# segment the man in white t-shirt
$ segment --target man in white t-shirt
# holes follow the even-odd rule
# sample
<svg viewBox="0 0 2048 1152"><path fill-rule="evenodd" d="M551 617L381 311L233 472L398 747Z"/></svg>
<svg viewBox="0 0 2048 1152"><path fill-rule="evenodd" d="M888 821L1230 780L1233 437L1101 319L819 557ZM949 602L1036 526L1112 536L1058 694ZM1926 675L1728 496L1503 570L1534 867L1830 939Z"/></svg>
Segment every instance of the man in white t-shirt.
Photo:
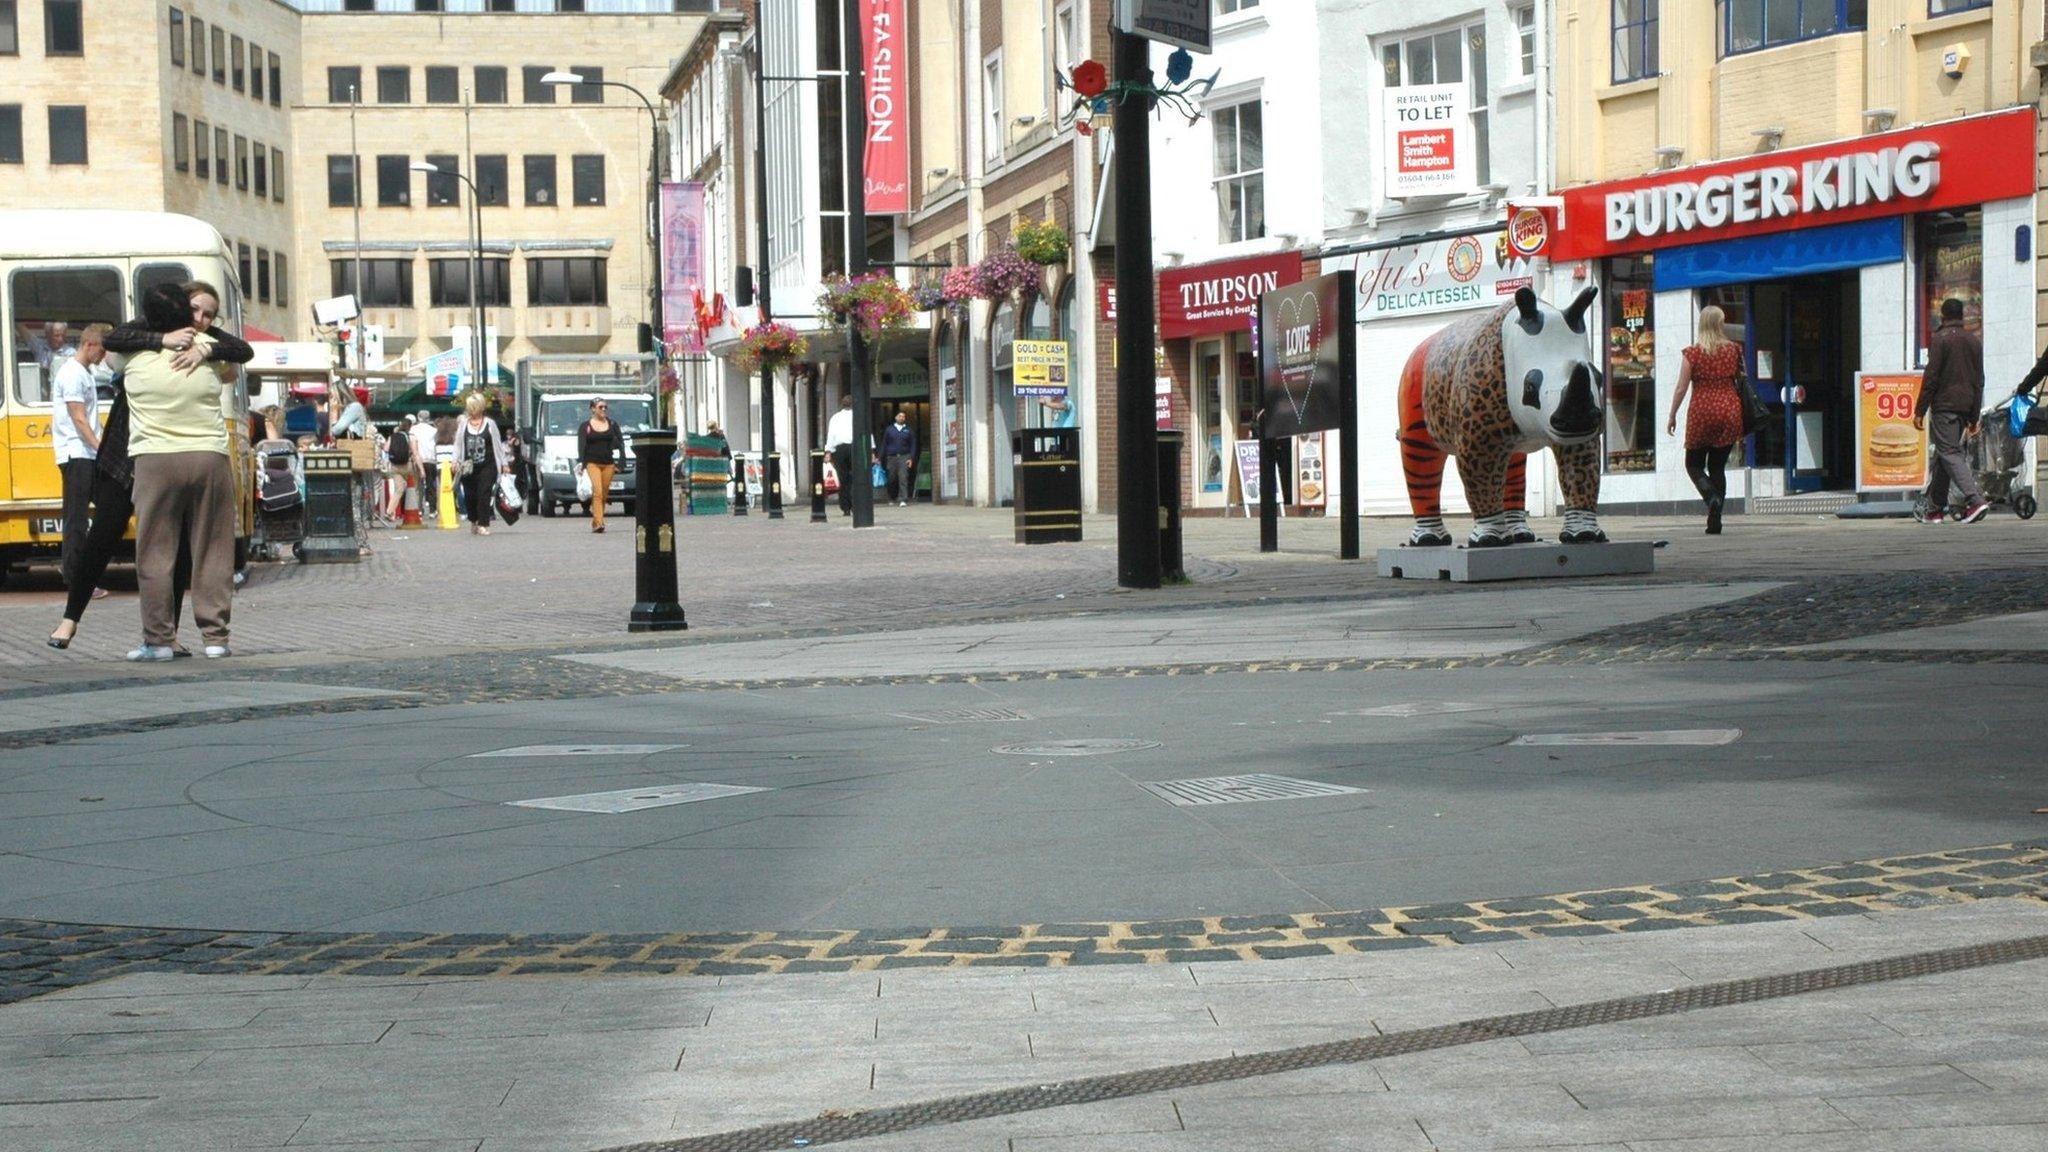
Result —
<svg viewBox="0 0 2048 1152"><path fill-rule="evenodd" d="M112 329L107 324L92 324L83 330L76 354L58 362L53 373L51 422L53 446L62 481L63 532L60 563L67 585L72 581L89 526L89 508L100 441L99 400L94 368L105 358L104 336Z"/></svg>
<svg viewBox="0 0 2048 1152"><path fill-rule="evenodd" d="M438 463L436 455L436 432L428 411L420 410L409 432L413 445L413 458L418 466L420 479L420 506L424 522L432 522L438 499Z"/></svg>
<svg viewBox="0 0 2048 1152"><path fill-rule="evenodd" d="M852 486L856 481L853 469L854 414L852 396L842 396L840 407L828 420L824 447L830 455L840 481L838 500L842 515L850 515L852 508ZM865 480L868 474L864 469L859 478Z"/></svg>

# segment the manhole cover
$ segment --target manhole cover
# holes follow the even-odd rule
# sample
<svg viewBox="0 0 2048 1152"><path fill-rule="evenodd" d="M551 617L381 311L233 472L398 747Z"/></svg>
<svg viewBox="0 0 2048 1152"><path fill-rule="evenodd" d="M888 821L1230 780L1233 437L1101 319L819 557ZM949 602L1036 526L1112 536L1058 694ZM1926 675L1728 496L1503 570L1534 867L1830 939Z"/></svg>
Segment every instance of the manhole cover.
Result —
<svg viewBox="0 0 2048 1152"><path fill-rule="evenodd" d="M1159 742L1146 740L1097 738L1006 744L995 746L991 751L997 754L1042 757L1083 757L1157 748L1162 746Z"/></svg>
<svg viewBox="0 0 2048 1152"><path fill-rule="evenodd" d="M1366 790L1270 774L1243 774L1230 776L1144 783L1142 788L1178 807L1303 798L1360 793Z"/></svg>
<svg viewBox="0 0 2048 1152"><path fill-rule="evenodd" d="M603 814L617 814L652 808L684 804L770 790L766 788L705 783L685 783L507 802L512 806Z"/></svg>
<svg viewBox="0 0 2048 1152"><path fill-rule="evenodd" d="M927 724L952 724L1019 721L1030 719L1025 713L1006 707L983 707L924 712L901 712L893 714L904 719Z"/></svg>
<svg viewBox="0 0 2048 1152"><path fill-rule="evenodd" d="M639 756L685 748L686 744L564 744L522 746L472 754L467 758L521 757L620 756Z"/></svg>
<svg viewBox="0 0 2048 1152"><path fill-rule="evenodd" d="M1741 729L1695 729L1651 731L1534 734L1521 736L1512 741L1512 745L1533 746L1720 746L1735 742L1742 734Z"/></svg>
<svg viewBox="0 0 2048 1152"><path fill-rule="evenodd" d="M1476 703L1441 701L1415 701L1328 713L1334 716L1365 716L1410 718L1414 717L1484 711L1490 710L1492 706Z"/></svg>

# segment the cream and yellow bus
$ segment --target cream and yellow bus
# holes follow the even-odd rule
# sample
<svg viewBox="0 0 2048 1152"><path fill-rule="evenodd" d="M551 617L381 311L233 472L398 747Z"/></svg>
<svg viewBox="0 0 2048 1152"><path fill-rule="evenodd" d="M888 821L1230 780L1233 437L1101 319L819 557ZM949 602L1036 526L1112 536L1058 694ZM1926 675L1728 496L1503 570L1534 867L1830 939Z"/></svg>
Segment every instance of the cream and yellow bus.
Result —
<svg viewBox="0 0 2048 1152"><path fill-rule="evenodd" d="M33 559L55 556L61 540L61 485L50 432L52 376L64 353L75 351L77 335L91 322L117 324L138 314L141 295L154 285L198 279L219 287L223 294L220 326L239 333L243 298L231 249L213 227L192 217L159 212L70 209L0 210L0 372L6 373L0 398L0 573ZM243 506L238 516L237 538L247 539L251 517L246 389L240 374L223 383L223 403Z"/></svg>

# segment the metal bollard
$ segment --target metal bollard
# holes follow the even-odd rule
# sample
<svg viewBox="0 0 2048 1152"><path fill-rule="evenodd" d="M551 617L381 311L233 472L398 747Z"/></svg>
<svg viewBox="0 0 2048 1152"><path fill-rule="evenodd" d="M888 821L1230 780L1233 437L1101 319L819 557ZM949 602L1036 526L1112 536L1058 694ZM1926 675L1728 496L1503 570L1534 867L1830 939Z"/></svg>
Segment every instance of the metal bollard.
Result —
<svg viewBox="0 0 2048 1152"><path fill-rule="evenodd" d="M678 600L678 579L674 498L671 479L664 466L676 449L676 434L671 430L648 430L633 435L631 448L635 456L635 522L636 601L629 612L629 632L672 631L688 628L684 611Z"/></svg>
<svg viewBox="0 0 2048 1152"><path fill-rule="evenodd" d="M748 504L746 491L744 462L736 455L733 461L734 497L732 503L732 514L737 517L748 516Z"/></svg>
<svg viewBox="0 0 2048 1152"><path fill-rule="evenodd" d="M811 469L811 509L810 520L814 523L827 523L826 496L824 481L824 473L827 454L823 449L814 449L810 451Z"/></svg>

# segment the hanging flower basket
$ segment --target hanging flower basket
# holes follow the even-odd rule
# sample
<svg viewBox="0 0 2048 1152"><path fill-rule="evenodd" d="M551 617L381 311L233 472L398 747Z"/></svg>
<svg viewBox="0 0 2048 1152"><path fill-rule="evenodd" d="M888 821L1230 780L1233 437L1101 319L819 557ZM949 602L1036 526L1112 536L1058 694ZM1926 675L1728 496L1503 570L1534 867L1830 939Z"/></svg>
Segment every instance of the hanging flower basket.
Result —
<svg viewBox="0 0 2048 1152"><path fill-rule="evenodd" d="M917 310L927 312L939 311L949 303L949 297L941 285L934 283L925 283L914 287L910 292L913 303Z"/></svg>
<svg viewBox="0 0 2048 1152"><path fill-rule="evenodd" d="M789 326L769 321L750 329L743 335L734 360L743 371L750 373L766 368L772 370L803 359L808 354L808 340Z"/></svg>
<svg viewBox="0 0 2048 1152"><path fill-rule="evenodd" d="M917 308L909 293L889 273L877 272L850 279L835 274L826 278L823 291L817 299L818 310L829 315L835 325L856 330L863 340L872 344L887 334L907 327Z"/></svg>
<svg viewBox="0 0 2048 1152"><path fill-rule="evenodd" d="M966 308L969 303L980 296L980 284L976 265L964 265L947 269L942 278L940 288L947 304L957 310Z"/></svg>
<svg viewBox="0 0 2048 1152"><path fill-rule="evenodd" d="M1040 266L1020 255L1016 248L1006 245L991 254L976 266L977 296L993 301L1039 286L1041 279Z"/></svg>
<svg viewBox="0 0 2048 1152"><path fill-rule="evenodd" d="M1025 222L1016 229L1014 243L1017 254L1034 264L1047 267L1057 267L1067 265L1071 249L1069 237L1057 223L1050 219L1040 222Z"/></svg>

